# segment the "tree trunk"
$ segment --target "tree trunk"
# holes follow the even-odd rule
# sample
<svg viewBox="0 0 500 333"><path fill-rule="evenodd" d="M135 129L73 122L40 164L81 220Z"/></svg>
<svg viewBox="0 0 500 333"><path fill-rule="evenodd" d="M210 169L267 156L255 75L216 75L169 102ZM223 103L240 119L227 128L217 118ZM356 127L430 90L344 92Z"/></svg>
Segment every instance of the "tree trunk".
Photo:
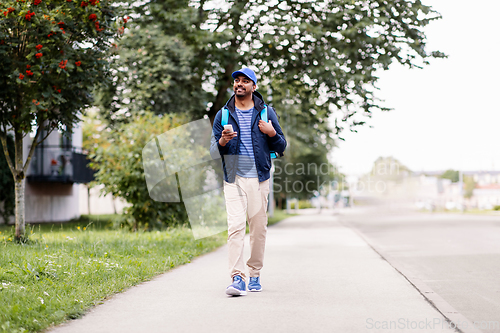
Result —
<svg viewBox="0 0 500 333"><path fill-rule="evenodd" d="M15 210L15 238L19 241L23 239L25 235L25 177L23 161L23 135L19 131L15 131L15 157L14 170L15 192L15 201L16 205Z"/></svg>
<svg viewBox="0 0 500 333"><path fill-rule="evenodd" d="M218 88L217 95L213 104L208 113L209 118L212 124L217 113L225 104L226 101L227 91L232 85L231 80L232 79L231 75L234 70L235 66L233 63L226 65L225 72L222 77Z"/></svg>
<svg viewBox="0 0 500 333"><path fill-rule="evenodd" d="M92 214L90 212L90 202L91 198L90 193L90 187L87 183L87 195L88 203L87 201L88 209L88 215Z"/></svg>
<svg viewBox="0 0 500 333"><path fill-rule="evenodd" d="M26 161L24 163L23 146L23 139L25 134L17 125L19 124L14 124L13 128L14 132L14 149L15 151L13 161L9 154L7 144L7 128L0 128L0 139L8 165L14 179L15 185L15 239L19 241L23 240L25 236L25 174L35 150L36 145L38 144L41 133L44 129L43 122L43 118L40 114L37 121L38 123L37 131L27 155ZM47 137L45 136L41 141L42 141ZM47 134L50 134L50 130Z"/></svg>
<svg viewBox="0 0 500 333"><path fill-rule="evenodd" d="M15 211L15 236L17 240L21 240L25 234L25 178L16 177L18 178L15 181L15 204L16 202Z"/></svg>

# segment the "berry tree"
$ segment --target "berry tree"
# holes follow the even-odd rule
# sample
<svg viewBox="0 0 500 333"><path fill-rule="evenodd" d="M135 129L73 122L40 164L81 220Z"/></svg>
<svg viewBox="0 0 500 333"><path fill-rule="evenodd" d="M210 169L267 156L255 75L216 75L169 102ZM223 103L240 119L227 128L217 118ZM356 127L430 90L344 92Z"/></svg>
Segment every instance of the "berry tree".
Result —
<svg viewBox="0 0 500 333"><path fill-rule="evenodd" d="M123 33L127 18L119 17L119 7L115 6L108 0L0 0L0 137L9 168L13 176L15 184L15 211L16 237L19 241L24 238L24 193L25 175L36 146L41 142L55 129L64 127L69 128L79 121L79 116L92 102L92 91L97 84L106 84L110 76L108 59L113 48L113 44ZM29 151L23 152L23 138L31 132L36 133ZM14 137L14 156L10 155L7 149L7 133L12 133Z"/></svg>

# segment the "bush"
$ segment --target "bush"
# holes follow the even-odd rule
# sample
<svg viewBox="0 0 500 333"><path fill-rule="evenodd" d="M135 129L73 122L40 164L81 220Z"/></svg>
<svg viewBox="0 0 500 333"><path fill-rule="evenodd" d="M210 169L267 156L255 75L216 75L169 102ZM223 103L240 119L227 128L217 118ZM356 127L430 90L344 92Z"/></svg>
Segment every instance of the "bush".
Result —
<svg viewBox="0 0 500 333"><path fill-rule="evenodd" d="M172 203L158 202L151 199L145 179L142 158L142 151L145 145L155 137L188 121L183 116L173 115L156 116L148 112L136 116L128 123L122 124L114 129L106 128L107 124L95 118L88 118L84 127L85 140L84 145L92 149L90 156L92 160L91 167L97 170L93 184L104 184L103 192L126 200L131 206L125 209L123 219L119 223L123 226L129 226L132 230L143 229L148 230L183 224L187 221L187 214L183 203Z"/></svg>
<svg viewBox="0 0 500 333"><path fill-rule="evenodd" d="M493 210L498 211L500 211L500 205L495 205L493 208Z"/></svg>

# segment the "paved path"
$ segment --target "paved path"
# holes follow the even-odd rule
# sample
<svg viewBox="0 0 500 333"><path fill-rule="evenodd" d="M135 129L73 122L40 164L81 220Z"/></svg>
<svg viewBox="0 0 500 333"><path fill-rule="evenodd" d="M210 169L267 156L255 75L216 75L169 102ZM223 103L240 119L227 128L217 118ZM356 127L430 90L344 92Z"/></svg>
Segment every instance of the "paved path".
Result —
<svg viewBox="0 0 500 333"><path fill-rule="evenodd" d="M70 322L53 329L51 333L102 332L208 332L212 333L235 332L340 332L452 332L444 318L406 279L384 260L353 231L343 226L331 215L309 215L293 217L269 228L265 265L261 277L264 290L260 293L251 293L243 297L227 297L224 293L225 288L230 282L227 269L227 248L223 247L147 282L119 294L92 310L82 318ZM390 329L381 329L386 324Z"/></svg>

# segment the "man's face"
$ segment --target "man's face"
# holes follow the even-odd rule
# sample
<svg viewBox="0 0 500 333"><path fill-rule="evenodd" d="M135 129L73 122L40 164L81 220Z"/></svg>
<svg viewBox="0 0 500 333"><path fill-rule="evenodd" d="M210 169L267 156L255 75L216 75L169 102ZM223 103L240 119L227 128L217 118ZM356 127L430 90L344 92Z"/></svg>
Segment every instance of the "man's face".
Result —
<svg viewBox="0 0 500 333"><path fill-rule="evenodd" d="M241 75L234 79L234 84L233 86L235 94L238 97L245 97L252 94L255 89L255 85L254 82L247 77L243 75Z"/></svg>

